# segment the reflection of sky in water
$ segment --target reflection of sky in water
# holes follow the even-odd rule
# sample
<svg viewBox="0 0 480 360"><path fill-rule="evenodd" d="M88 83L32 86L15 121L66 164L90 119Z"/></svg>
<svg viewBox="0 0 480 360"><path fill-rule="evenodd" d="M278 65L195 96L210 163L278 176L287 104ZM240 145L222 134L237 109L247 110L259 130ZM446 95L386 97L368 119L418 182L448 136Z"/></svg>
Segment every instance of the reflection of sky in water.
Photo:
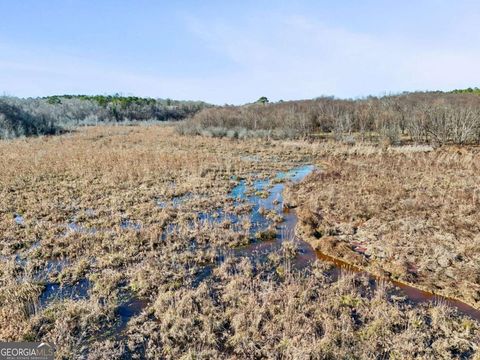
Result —
<svg viewBox="0 0 480 360"><path fill-rule="evenodd" d="M268 195L265 199L260 196L251 195L245 180L242 180L230 191L229 196L235 199L238 206L240 199L253 205L250 215L250 220L252 223L251 233L253 234L258 231L266 229L272 222L260 213L260 209L273 210L280 214L282 213L283 199L282 193L285 186L282 182L270 186L271 181L268 179L260 179L255 181L252 185L254 192L268 190ZM305 165L286 172L281 172L276 175L276 179L286 181L290 180L296 182L300 181L314 170L314 165Z"/></svg>
<svg viewBox="0 0 480 360"><path fill-rule="evenodd" d="M253 205L252 211L249 215L251 222L255 224L252 234L257 231L266 229L273 223L260 213L260 208L272 210L283 216L283 221L276 226L276 237L274 241L266 241L254 242L248 245L234 249L234 253L238 256L247 256L253 258L263 258L268 256L272 252L278 250L281 246L284 240L294 238L294 229L296 222L296 215L291 212L283 212L283 198L282 193L285 187L284 182L290 181L299 182L314 170L314 165L305 165L286 172L281 172L276 175L275 179L283 183L276 183L269 187L270 181L263 180L259 180L252 185L256 191L268 189L268 196L265 198L253 195L249 195L249 190L246 184L243 180L236 186L232 190L229 195L233 198L237 200L237 205L241 200ZM296 260L296 266L302 268L315 259L315 255L309 245L299 241L297 244L299 254Z"/></svg>
<svg viewBox="0 0 480 360"><path fill-rule="evenodd" d="M205 223L218 224L227 221L232 224L231 229L238 231L242 230L241 222L245 220L249 220L251 224L249 231L251 236L254 236L257 232L266 230L273 222L261 214L261 209L268 210L272 210L279 214L283 213L283 201L282 192L285 186L283 183L276 183L272 185L270 179L258 179L249 186L245 180L240 180L237 185L232 188L228 195L235 200L234 205L239 206L242 204L250 204L252 207L251 211L247 214L238 215L233 212L227 212L220 208L209 211L198 212L196 218L188 223L191 228L197 223ZM315 168L311 165L305 165L287 172L282 172L277 174L276 178L285 181L300 181ZM187 194L173 199L172 204L179 203L192 197L192 194ZM170 233L175 230L176 225L171 223L166 233ZM162 203L165 207L168 203ZM232 177L233 181L238 178ZM166 237L165 233L162 239ZM265 193L268 196L264 197ZM287 220L289 215L286 215Z"/></svg>
<svg viewBox="0 0 480 360"><path fill-rule="evenodd" d="M116 313L118 320L112 331L117 334L121 333L126 327L130 319L140 314L147 305L148 301L134 297L132 294L127 294L126 300L125 298L116 309Z"/></svg>
<svg viewBox="0 0 480 360"><path fill-rule="evenodd" d="M41 307L46 307L51 303L56 300L70 299L75 300L87 299L89 296L88 292L90 287L90 282L86 279L82 279L74 284L61 285L57 283L50 283L46 284L45 288L39 298L39 303Z"/></svg>
<svg viewBox="0 0 480 360"><path fill-rule="evenodd" d="M272 222L259 212L261 208L282 213L282 192L285 186L282 182L271 185L270 179L259 179L252 184L253 194L249 193L249 189L244 179L230 191L229 196L234 199L237 205L247 203L252 205L252 209L248 214L238 215L219 208L212 211L197 213L196 221L216 224L226 221L231 222L233 230L241 230L241 222L247 218L252 224L249 234L253 235L257 232L268 228ZM57 283L47 283L44 290L39 298L39 303L42 308L46 307L56 300L71 299L75 300L88 299L91 284L88 279L82 279L74 284L61 285ZM295 220L294 215L286 213L284 222L278 226L277 242L261 242L236 250L237 255L258 256L258 251L267 253L278 248L286 234L282 233L290 229ZM146 302L130 296L130 299L120 304L116 312L119 320L114 332L119 333L131 318L138 315L145 306ZM278 173L276 179L284 181L300 181L313 170L313 166L308 165L286 172ZM68 262L58 261L50 261L42 274L44 276L53 271L61 271ZM192 285L197 286L212 273L212 267L206 266L196 275ZM74 222L70 222L66 225L68 230L73 232L94 233L97 229L88 229ZM126 218L119 226L124 230L129 229L140 230L142 225ZM170 204L177 206L191 197L190 193L171 199ZM168 224L162 239L169 233L176 231L176 224ZM15 220L19 225L24 223L23 217L16 215ZM269 195L265 198L255 195L256 192L265 192ZM167 203L158 202L158 206L167 206ZM195 250L196 245L192 243L192 250Z"/></svg>
<svg viewBox="0 0 480 360"><path fill-rule="evenodd" d="M18 214L15 214L15 215L14 219L17 224L19 225L23 225L24 223L24 217Z"/></svg>
<svg viewBox="0 0 480 360"><path fill-rule="evenodd" d="M136 231L140 231L142 227L141 224L135 222L130 220L123 220L120 225L120 227L124 230L126 230L131 229Z"/></svg>
<svg viewBox="0 0 480 360"><path fill-rule="evenodd" d="M299 167L286 172L281 172L277 174L276 178L280 180L286 179L295 182L301 181L304 178L314 170L314 166L312 165L304 165L306 166Z"/></svg>
<svg viewBox="0 0 480 360"><path fill-rule="evenodd" d="M75 232L87 234L95 234L97 233L97 229L95 228L88 228L77 223L73 221L67 224L67 233L68 231L73 232Z"/></svg>

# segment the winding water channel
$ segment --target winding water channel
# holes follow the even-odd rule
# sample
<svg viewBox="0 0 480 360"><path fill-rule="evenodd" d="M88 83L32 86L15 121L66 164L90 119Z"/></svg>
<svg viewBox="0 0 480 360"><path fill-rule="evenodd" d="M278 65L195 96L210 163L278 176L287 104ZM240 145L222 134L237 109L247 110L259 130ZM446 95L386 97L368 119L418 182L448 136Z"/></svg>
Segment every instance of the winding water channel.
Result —
<svg viewBox="0 0 480 360"><path fill-rule="evenodd" d="M431 302L436 303L443 303L476 320L480 321L480 311L469 305L458 300L449 298L419 289L413 286L387 278L379 278L355 266L336 258L327 255L313 249L310 244L297 237L296 241L299 248L299 254L295 261L295 267L303 268L313 261L318 260L326 262L333 265L336 276L340 276L341 272L354 273L360 275L368 276L373 284L382 281L387 281L396 286L401 294L405 296L413 303ZM259 208L273 209L283 214L284 220L277 228L277 235L273 241L256 242L237 250L237 254L258 256L279 248L285 239L295 237L295 228L298 220L295 209L284 209L282 205L283 200L282 193L285 186L283 182L276 184L269 189L269 196L264 199L254 196L246 196L245 184L241 183L233 189L230 195L237 198L243 198L254 205L251 216L253 221L261 224L266 225L267 219L263 219L259 212ZM277 178L288 181L299 182L314 171L315 167L311 165L305 165L284 173L278 173ZM267 186L263 179L253 185L255 189L263 189Z"/></svg>
<svg viewBox="0 0 480 360"><path fill-rule="evenodd" d="M299 182L315 170L314 165L304 165L287 172L279 172L273 182L269 179L259 179L248 185L245 180L240 180L228 195L233 200L235 205L250 204L251 208L248 215L251 222L250 235L254 238L256 233L275 228L275 235L269 240L256 240L245 246L235 248L231 251L234 256L246 256L252 258L259 259L282 247L282 243L286 240L295 240L298 252L292 266L299 270L309 266L315 261L323 261L333 265L332 275L337 278L344 273L353 273L363 276L367 276L372 287L376 287L379 282L390 282L398 288L399 295L406 296L413 304L425 302L443 303L476 320L480 321L480 311L465 303L418 289L413 286L386 278L377 277L356 266L314 250L311 245L295 236L295 229L298 219L295 209L286 209L283 205L283 192L286 182ZM44 307L53 301L64 298L85 299L89 297L90 282L85 279L73 285L47 284L39 299L40 306ZM137 298L131 294L126 294L125 298L117 309L118 321L112 332L116 334L122 333L131 318L140 314L148 304L146 300ZM210 213L201 213L201 220L207 222L220 222L227 219L234 225L241 220L236 215L224 212L222 208ZM207 266L197 278L193 285L196 286L211 275L213 267ZM265 213L274 212L282 215L283 220L275 226ZM132 227L130 223L124 222L121 227Z"/></svg>

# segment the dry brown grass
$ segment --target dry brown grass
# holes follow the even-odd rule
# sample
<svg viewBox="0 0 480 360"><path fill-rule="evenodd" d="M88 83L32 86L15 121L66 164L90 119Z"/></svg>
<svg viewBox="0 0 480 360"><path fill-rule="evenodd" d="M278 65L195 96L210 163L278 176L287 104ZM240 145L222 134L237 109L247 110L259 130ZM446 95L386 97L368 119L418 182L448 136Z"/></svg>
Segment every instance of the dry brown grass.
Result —
<svg viewBox="0 0 480 360"><path fill-rule="evenodd" d="M363 267L372 272L385 274L433 292L460 299L480 309L480 188L478 184L480 173L480 153L478 148L445 147L430 152L425 149L395 148L385 150L365 146L347 147L322 145L318 153L324 167L290 192L291 201L301 204L299 214L302 221L298 227L303 229L321 251Z"/></svg>
<svg viewBox="0 0 480 360"><path fill-rule="evenodd" d="M367 280L346 274L337 282L331 278L328 266L318 263L303 274L290 270L295 247L286 242L284 249L271 255L262 263L246 257L234 257L231 248L249 242L247 217L237 229L227 222L200 222L198 214L218 207L244 217L249 206L235 206L227 194L240 178L271 177L276 171L290 169L294 164L337 159L337 155L326 155L331 148L303 142L245 141L178 136L170 126L87 128L65 136L0 142L0 297L0 340L49 340L56 345L58 357L121 358L340 358L473 358L478 351L480 324L443 306L425 305L415 306L397 296L389 284L373 290ZM66 289L87 279L90 285L88 297L79 299L65 297L42 304L40 300L46 285L60 283ZM142 309L123 324L119 312L126 298L143 298ZM305 189L317 189L319 179L313 178L297 192L298 206L307 196ZM212 274L200 282L205 269L211 269ZM23 221L15 221L15 214L22 215Z"/></svg>

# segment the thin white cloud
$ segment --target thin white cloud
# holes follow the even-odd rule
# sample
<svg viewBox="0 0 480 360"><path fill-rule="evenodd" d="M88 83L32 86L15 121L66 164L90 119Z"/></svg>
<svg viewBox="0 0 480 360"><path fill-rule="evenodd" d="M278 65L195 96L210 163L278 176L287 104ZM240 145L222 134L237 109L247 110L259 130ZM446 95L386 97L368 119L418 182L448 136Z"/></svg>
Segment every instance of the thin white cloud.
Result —
<svg viewBox="0 0 480 360"><path fill-rule="evenodd" d="M351 97L407 90L442 89L471 86L480 83L480 72L476 70L480 61L480 49L463 38L461 42L455 42L455 38L466 31L463 25L459 33L452 31L449 41L418 42L413 35L403 34L398 36L357 32L317 21L305 15L291 15L264 13L250 17L245 23L232 23L191 17L185 20L193 38L200 42L207 53L214 53L232 66L220 73L210 72L193 76L175 76L165 72L146 72L132 64L110 64L98 59L74 56L52 49L25 49L19 44L0 43L0 90L19 96L34 96L58 93L110 93L119 92L143 96L166 97L185 99L200 99L215 103L244 103L264 95L274 100L308 98L323 95Z"/></svg>
<svg viewBox="0 0 480 360"><path fill-rule="evenodd" d="M334 27L313 21L307 17L298 15L285 17L280 16L254 20L241 28L224 24L200 23L197 18L192 27L193 32L218 52L222 52L238 65L238 69L249 88L241 89L246 93L259 89L277 98L281 97L292 98L311 97L322 94L332 94L346 97L407 90L442 89L466 86L480 82L480 72L475 70L480 58L480 52L476 49L454 47L447 43L440 47L428 47L412 38L401 36L393 38L353 32L340 27Z"/></svg>

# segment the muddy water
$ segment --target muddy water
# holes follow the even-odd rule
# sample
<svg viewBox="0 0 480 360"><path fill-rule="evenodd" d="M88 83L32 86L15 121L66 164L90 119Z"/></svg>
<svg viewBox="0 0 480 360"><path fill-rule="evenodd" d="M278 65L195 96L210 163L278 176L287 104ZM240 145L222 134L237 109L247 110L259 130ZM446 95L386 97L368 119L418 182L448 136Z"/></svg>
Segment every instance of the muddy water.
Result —
<svg viewBox="0 0 480 360"><path fill-rule="evenodd" d="M299 253L293 265L297 268L304 268L316 260L324 261L334 265L334 276L341 276L341 272L351 272L369 277L374 287L378 281L389 281L398 288L400 295L406 296L409 300L415 303L429 302L445 304L456 309L461 313L480 321L480 311L463 302L434 294L391 279L381 279L370 274L359 268L315 250L307 243L295 237L295 228L298 219L294 209L284 210L282 193L284 188L284 183L278 183L268 188L269 181L261 180L253 184L254 189L258 191L269 190L268 198L262 199L257 196L247 196L246 183L242 182L231 191L230 196L239 199L245 199L254 205L250 216L255 223L257 229L270 225L267 219L258 213L261 207L281 213L284 217L284 221L276 227L277 235L273 241L256 242L245 247L236 249L236 255L257 257L266 255L273 250L279 249L285 239L294 240ZM285 173L277 173L277 179L281 181L289 180L298 183L314 170L314 166L306 165Z"/></svg>
<svg viewBox="0 0 480 360"><path fill-rule="evenodd" d="M461 313L470 317L480 322L480 311L469 305L458 300L431 293L414 287L401 282L386 278L381 278L366 272L358 267L355 266L336 258L331 257L318 251L315 251L315 256L322 261L324 261L334 265L338 275L341 271L350 272L367 276L376 283L380 281L386 281L391 283L399 289L400 295L404 295L411 301L415 303L430 302L437 303L441 303L456 309Z"/></svg>

